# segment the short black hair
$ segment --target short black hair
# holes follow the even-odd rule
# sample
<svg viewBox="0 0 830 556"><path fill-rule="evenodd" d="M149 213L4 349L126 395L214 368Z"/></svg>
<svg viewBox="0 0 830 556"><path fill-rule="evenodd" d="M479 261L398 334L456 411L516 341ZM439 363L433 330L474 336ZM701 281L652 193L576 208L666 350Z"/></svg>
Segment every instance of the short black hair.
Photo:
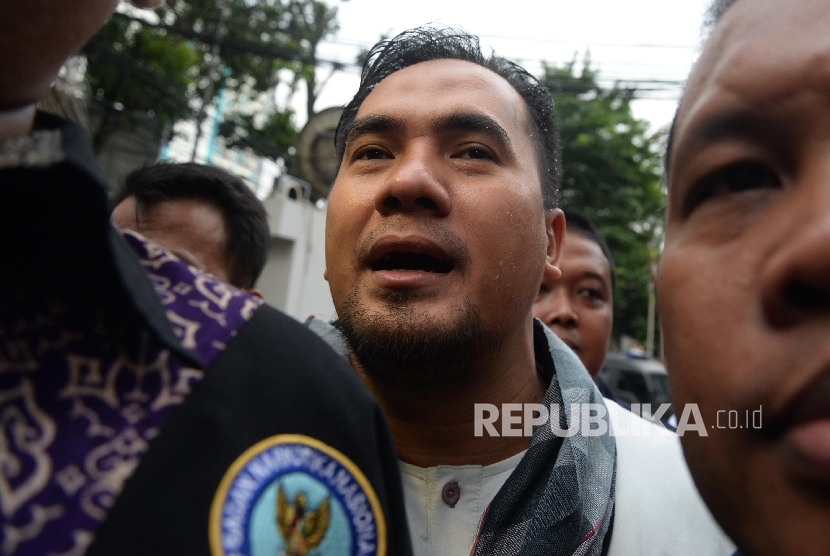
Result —
<svg viewBox="0 0 830 556"><path fill-rule="evenodd" d="M590 219L581 213L565 210L566 224L568 231L582 236L598 245L608 262L610 270L612 293L615 289L616 283L616 267L611 252L605 239Z"/></svg>
<svg viewBox="0 0 830 556"><path fill-rule="evenodd" d="M187 199L204 201L218 208L223 216L226 235L226 258L229 268L230 283L241 288L253 287L266 263L270 241L270 233L266 211L262 203L242 179L220 168L194 163L162 163L138 169L127 175L124 189L116 198L113 206L130 197L135 197L137 208L145 210L162 201Z"/></svg>
<svg viewBox="0 0 830 556"><path fill-rule="evenodd" d="M405 31L391 39L379 41L369 52L363 67L359 89L353 99L347 104L341 117L336 131L335 142L338 164L342 163L347 134L363 101L382 80L397 71L422 62L445 59L451 59L471 62L488 69L507 80L524 100L531 120L530 134L536 147L539 160L544 204L547 210L557 207L559 186L561 175L561 148L552 97L547 88L540 84L536 78L513 62L493 54L486 58L482 52L478 38L458 29L425 26Z"/></svg>
<svg viewBox="0 0 830 556"><path fill-rule="evenodd" d="M704 17L704 30L709 31L716 25L730 7L734 4L736 0L713 0L712 4L708 8Z"/></svg>
<svg viewBox="0 0 830 556"><path fill-rule="evenodd" d="M737 0L714 0L706 12L704 18L703 29L706 35L710 34L714 27L720 20L727 11ZM664 173L667 181L671 164L671 150L673 145L674 139L677 116L679 112L682 101L682 96L680 104L679 102L671 123L667 138L666 149L664 157Z"/></svg>

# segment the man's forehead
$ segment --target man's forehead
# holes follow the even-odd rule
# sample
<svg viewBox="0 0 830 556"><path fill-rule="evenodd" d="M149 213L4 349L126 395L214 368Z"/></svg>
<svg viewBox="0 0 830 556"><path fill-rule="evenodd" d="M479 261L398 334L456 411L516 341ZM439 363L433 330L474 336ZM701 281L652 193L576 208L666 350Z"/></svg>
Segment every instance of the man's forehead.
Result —
<svg viewBox="0 0 830 556"><path fill-rule="evenodd" d="M527 122L527 110L524 100L508 81L493 71L475 63L457 59L438 59L418 63L401 69L391 74L378 83L359 108L356 115L357 119L373 113L387 112L405 104L416 93L434 95L441 99L441 109L447 112L452 111L453 107L461 108L465 105L488 113L500 120L511 122L519 121L523 123ZM446 92L456 92L452 97L441 97Z"/></svg>
<svg viewBox="0 0 830 556"><path fill-rule="evenodd" d="M807 64L830 66L830 34L828 30L830 23L830 4L825 0L791 0L784 2L773 0L737 1L725 14L705 44L702 53L689 78L683 104L691 103L708 85L722 82L725 76L731 80L739 80L745 77L749 71L763 68L773 63L780 64L784 63L798 71ZM776 90L774 86L782 84L772 82L765 88L758 88L758 94Z"/></svg>
<svg viewBox="0 0 830 556"><path fill-rule="evenodd" d="M776 102L806 88L817 87L825 93L830 92L830 15L826 0L794 0L784 3L773 0L738 1L728 10L712 32L689 78L672 131L672 152L689 134L689 125L707 111L710 99L714 97L723 98L725 93L749 107Z"/></svg>
<svg viewBox="0 0 830 556"><path fill-rule="evenodd" d="M610 265L602 249L595 239L590 237L580 230L569 228L564 241L563 257L562 262L566 263L571 259L576 257L587 258L596 263L602 268L606 268L610 277Z"/></svg>

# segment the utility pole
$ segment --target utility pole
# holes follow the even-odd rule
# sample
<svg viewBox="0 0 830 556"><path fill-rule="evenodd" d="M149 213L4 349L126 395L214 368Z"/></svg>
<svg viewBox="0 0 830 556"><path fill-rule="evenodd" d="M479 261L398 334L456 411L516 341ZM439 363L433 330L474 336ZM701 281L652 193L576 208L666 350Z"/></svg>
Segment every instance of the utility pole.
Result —
<svg viewBox="0 0 830 556"><path fill-rule="evenodd" d="M650 357L655 358L654 347L655 328L656 312L655 283L657 268L657 261L652 258L650 266L650 277L648 285L648 305L647 328L646 351Z"/></svg>
<svg viewBox="0 0 830 556"><path fill-rule="evenodd" d="M199 142L202 134L202 126L206 113L206 108L212 97L214 88L215 78L219 63L221 50L220 41L225 32L225 24L227 20L228 11L227 0L220 0L218 4L219 6L219 18L215 32L214 43L211 49L211 58L208 70L208 83L203 93L201 105L197 116L195 138L191 158L191 162L195 161Z"/></svg>

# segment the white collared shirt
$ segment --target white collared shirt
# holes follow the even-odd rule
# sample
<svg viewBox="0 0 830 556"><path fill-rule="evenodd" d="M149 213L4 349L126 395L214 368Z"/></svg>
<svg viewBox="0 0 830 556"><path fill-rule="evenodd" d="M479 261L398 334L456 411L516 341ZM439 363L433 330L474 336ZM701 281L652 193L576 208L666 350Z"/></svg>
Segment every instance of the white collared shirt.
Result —
<svg viewBox="0 0 830 556"><path fill-rule="evenodd" d="M423 468L401 462L402 477L407 517L415 556L468 556L478 533L482 519L490 503L526 453L522 452L507 459L488 466L471 465L459 466L442 466ZM453 495L453 483L457 481L457 502ZM455 500L454 507L449 506Z"/></svg>

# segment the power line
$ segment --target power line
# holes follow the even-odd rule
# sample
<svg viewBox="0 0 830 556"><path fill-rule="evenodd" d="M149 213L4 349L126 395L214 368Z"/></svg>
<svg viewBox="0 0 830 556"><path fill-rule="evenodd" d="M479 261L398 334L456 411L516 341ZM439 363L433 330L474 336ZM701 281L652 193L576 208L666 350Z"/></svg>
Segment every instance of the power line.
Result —
<svg viewBox="0 0 830 556"><path fill-rule="evenodd" d="M598 62L592 59L592 66L602 72L598 79L611 80L615 79L628 82L640 82L647 83L657 81L665 81L675 85L680 85L687 74L687 69L676 64L664 64L642 61L620 60L612 60L604 59ZM364 42L335 37L321 41L320 46L326 48L350 47L358 50L367 50L371 45ZM521 56L502 55L526 67L533 66L540 67L544 64L557 65L555 60L542 58ZM664 46L668 48L680 47L680 45L653 45L632 45L639 47L659 48ZM659 69L668 69L677 68L677 72L662 72L648 71L648 68ZM340 61L342 65L357 67L352 61ZM598 46L633 46L631 45L588 45L589 47ZM636 68L627 72L626 67L647 69L639 72ZM614 66L610 71L609 66ZM513 37L517 40L525 40L517 38Z"/></svg>
<svg viewBox="0 0 830 556"><path fill-rule="evenodd" d="M477 35L481 40L486 38L511 41L563 45L567 46L615 48L632 48L649 49L654 48L676 50L696 50L698 45L665 44L647 43L585 43L544 38L521 37L501 35ZM374 43L368 43L361 40L337 37L338 38L328 40L328 42L338 42L346 45L350 45L367 48L371 47Z"/></svg>
<svg viewBox="0 0 830 556"><path fill-rule="evenodd" d="M322 58L310 59L295 51L276 44L253 41L225 35L220 37L215 33L205 30L198 32L191 28L159 22L155 23L150 22L145 19L124 13L116 13L114 16L124 18L151 27L171 32L188 39L197 40L202 43L211 46L219 45L223 50L244 53L263 55L277 59L307 63L325 64L342 69L359 70L360 66L354 61L345 61ZM652 84L661 80L649 78L630 77L626 75L611 78L604 74L597 79L616 79L629 83L640 84ZM532 63L541 65L547 61L541 59L520 57L513 60L524 65ZM536 41L569 44L562 41L535 39L527 39L532 42ZM335 39L320 42L334 44L348 44ZM680 80L664 80L667 84L680 85ZM661 45L632 45L643 47L657 47ZM594 46L621 46L608 44ZM667 47L673 47L678 45L663 45ZM520 40L517 36L511 39ZM362 43L356 43L359 47Z"/></svg>

